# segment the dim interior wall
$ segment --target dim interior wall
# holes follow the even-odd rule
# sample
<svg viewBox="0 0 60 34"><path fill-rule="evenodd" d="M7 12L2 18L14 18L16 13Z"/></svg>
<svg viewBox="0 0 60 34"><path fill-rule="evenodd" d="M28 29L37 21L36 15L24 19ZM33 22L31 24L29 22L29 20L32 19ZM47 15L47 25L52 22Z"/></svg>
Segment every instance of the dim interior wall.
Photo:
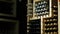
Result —
<svg viewBox="0 0 60 34"><path fill-rule="evenodd" d="M60 1L59 3L60 0L58 0L58 34L60 34Z"/></svg>
<svg viewBox="0 0 60 34"><path fill-rule="evenodd" d="M14 2L13 7L13 16L16 17L16 6L17 2L16 4L17 0L12 0L13 4Z"/></svg>
<svg viewBox="0 0 60 34"><path fill-rule="evenodd" d="M16 21L16 28L15 26L16 29L14 34L19 34L19 21Z"/></svg>
<svg viewBox="0 0 60 34"><path fill-rule="evenodd" d="M4 27L3 24L5 24L6 28L3 29L3 28L2 27L0 27L1 28L2 28L2 30L6 31L4 30L5 29L7 28L8 31L7 33L9 33L10 31L10 30L8 30L9 29L8 26L11 28L11 26L8 25L8 23L12 25L13 23L14 25L11 30L11 31L11 33L9 34L14 33L12 34L18 34L19 32L18 33L19 29L18 26L19 28L19 21L17 20L12 20L0 18L0 25L3 26ZM0 34L1 33L1 29L0 30ZM7 23L6 24L6 22L7 22ZM2 24L3 25L1 25L1 24ZM7 26L6 27L6 25L7 25ZM13 29L15 30L12 30Z"/></svg>
<svg viewBox="0 0 60 34"><path fill-rule="evenodd" d="M1 13L0 14L2 16L7 16L16 17L16 0L0 0L0 1L9 2L9 3L13 2L13 7L12 5L13 9L12 12L14 13L12 15Z"/></svg>

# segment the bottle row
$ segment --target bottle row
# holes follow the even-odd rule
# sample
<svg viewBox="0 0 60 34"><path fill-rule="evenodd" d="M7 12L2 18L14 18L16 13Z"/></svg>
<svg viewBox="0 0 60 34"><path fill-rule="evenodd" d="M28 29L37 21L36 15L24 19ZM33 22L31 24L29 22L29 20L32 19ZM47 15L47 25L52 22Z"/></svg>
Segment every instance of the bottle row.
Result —
<svg viewBox="0 0 60 34"><path fill-rule="evenodd" d="M58 10L51 10L54 12L58 12Z"/></svg>
<svg viewBox="0 0 60 34"><path fill-rule="evenodd" d="M48 2L46 1L40 1L42 2L37 2L35 6L40 5L48 4Z"/></svg>
<svg viewBox="0 0 60 34"><path fill-rule="evenodd" d="M42 12L42 13L35 13L38 16L48 17L49 16L49 13L48 12L47 13ZM58 17L58 14L53 14L53 17ZM46 21L46 22L49 22L49 20ZM53 20L54 21L54 20ZM44 22L45 22L45 21Z"/></svg>
<svg viewBox="0 0 60 34"><path fill-rule="evenodd" d="M53 8L57 8L59 7L54 5Z"/></svg>
<svg viewBox="0 0 60 34"><path fill-rule="evenodd" d="M53 27L49 28L44 28L44 30L57 30L59 28L55 27L51 28Z"/></svg>
<svg viewBox="0 0 60 34"><path fill-rule="evenodd" d="M40 33L40 29L39 28L35 28L29 27L27 29L27 33L32 33L30 34L34 33L37 34L35 33Z"/></svg>
<svg viewBox="0 0 60 34"><path fill-rule="evenodd" d="M36 12L37 15L46 15L47 14L48 16L49 12L40 12L38 13Z"/></svg>
<svg viewBox="0 0 60 34"><path fill-rule="evenodd" d="M50 26L59 25L56 23L49 23L45 24L45 26Z"/></svg>
<svg viewBox="0 0 60 34"><path fill-rule="evenodd" d="M44 8L42 9L35 9L35 12L49 12L49 10Z"/></svg>
<svg viewBox="0 0 60 34"><path fill-rule="evenodd" d="M48 7L44 8L38 8L40 7L36 8L35 7L35 11L48 11Z"/></svg>
<svg viewBox="0 0 60 34"><path fill-rule="evenodd" d="M44 4L45 5L40 5L34 6L37 8L43 8L50 7L48 5Z"/></svg>
<svg viewBox="0 0 60 34"><path fill-rule="evenodd" d="M54 18L52 19L48 19L44 20L44 22L55 21L56 21L58 20Z"/></svg>

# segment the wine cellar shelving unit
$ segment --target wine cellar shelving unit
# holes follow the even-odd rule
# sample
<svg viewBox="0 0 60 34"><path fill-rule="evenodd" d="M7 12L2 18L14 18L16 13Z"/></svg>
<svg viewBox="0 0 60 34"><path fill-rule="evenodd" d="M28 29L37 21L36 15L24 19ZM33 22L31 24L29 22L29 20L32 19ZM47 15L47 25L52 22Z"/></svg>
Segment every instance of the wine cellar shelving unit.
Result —
<svg viewBox="0 0 60 34"><path fill-rule="evenodd" d="M45 18L44 21L44 27L43 25L44 29L44 34L50 34L48 33L53 34L58 34L58 19L53 17L54 18Z"/></svg>
<svg viewBox="0 0 60 34"><path fill-rule="evenodd" d="M38 22L39 23L41 24L41 26L39 26L41 30L40 30L40 34L60 34L58 33L60 31L58 30L58 2L59 0L33 0L32 2L34 2L32 3L33 4L33 11L31 13L34 13L32 14L32 17L26 16L30 18L27 18L27 20L28 22L27 23L29 23L30 25L31 25L31 27L34 27L33 25L30 24L33 24L34 22L30 22L30 21L37 20L37 19L40 19L40 22ZM32 29L31 30L29 29L28 32L27 32L28 34L38 34L38 33L36 33L36 31L33 30L33 31L31 31ZM28 12L30 11L27 11L28 14L27 15L29 14ZM31 33L31 32L35 32L35 33ZM37 24L37 22L35 24ZM29 7L27 6L27 7ZM29 0L30 1L30 0ZM28 2L29 3L29 2ZM39 18L40 17L40 18ZM29 27L28 27L29 28ZM35 29L36 30L36 29ZM31 31L31 32L30 31ZM29 33L28 32L29 32Z"/></svg>

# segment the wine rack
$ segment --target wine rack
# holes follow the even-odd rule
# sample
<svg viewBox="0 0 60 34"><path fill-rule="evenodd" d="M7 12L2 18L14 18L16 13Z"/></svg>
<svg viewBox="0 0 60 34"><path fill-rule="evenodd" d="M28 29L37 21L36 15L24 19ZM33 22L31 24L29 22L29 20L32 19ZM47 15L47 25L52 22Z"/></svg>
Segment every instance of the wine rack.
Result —
<svg viewBox="0 0 60 34"><path fill-rule="evenodd" d="M52 2L53 6L52 4L52 8L53 12L52 10L53 16L53 17L57 17L58 19L58 1L56 0L57 1L51 0L55 2Z"/></svg>
<svg viewBox="0 0 60 34"><path fill-rule="evenodd" d="M58 34L58 19L53 17L54 18L44 18L44 27L43 25L44 29L44 33L47 33L45 34L49 33L54 34Z"/></svg>
<svg viewBox="0 0 60 34"><path fill-rule="evenodd" d="M28 16L32 17L33 15L33 0L28 0L27 9L28 12L27 13Z"/></svg>
<svg viewBox="0 0 60 34"><path fill-rule="evenodd" d="M35 8L32 8L36 10L33 11L34 13L32 14L36 15L40 17L41 16L42 19L40 20L43 21L43 24L40 25L43 25L43 27L42 26L39 26L40 27L43 28L43 33L41 32L41 34L58 34L58 0L41 0L41 1L38 1L39 0L35 1L35 3L32 4L35 5ZM33 34L33 33L31 33L33 29L33 32L35 32L35 34L37 33L35 31L36 29L35 30L32 28L32 30L31 29L28 29L28 31L30 34ZM33 23L30 23L30 20L28 25L31 25L31 27L30 26L28 28L35 27L32 25L31 24L33 24ZM48 15L48 17L44 18L46 16ZM34 7L34 6L33 6ZM41 30L40 30L41 31Z"/></svg>
<svg viewBox="0 0 60 34"><path fill-rule="evenodd" d="M52 1L52 17L45 18L43 19L44 23L43 28L44 26L44 34L58 34L58 1L56 0L57 1L53 0Z"/></svg>
<svg viewBox="0 0 60 34"><path fill-rule="evenodd" d="M27 22L27 34L41 34L41 26L40 19L35 19L37 20L30 20L28 24Z"/></svg>
<svg viewBox="0 0 60 34"><path fill-rule="evenodd" d="M45 0L44 2L43 0L41 1L35 2L35 13L39 16L49 15L49 1Z"/></svg>

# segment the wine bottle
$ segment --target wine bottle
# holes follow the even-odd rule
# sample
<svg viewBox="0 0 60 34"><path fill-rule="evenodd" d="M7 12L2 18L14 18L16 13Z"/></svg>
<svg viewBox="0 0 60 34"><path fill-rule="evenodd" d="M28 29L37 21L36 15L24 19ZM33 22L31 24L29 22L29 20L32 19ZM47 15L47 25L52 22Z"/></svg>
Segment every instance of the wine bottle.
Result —
<svg viewBox="0 0 60 34"><path fill-rule="evenodd" d="M30 27L27 27L28 30Z"/></svg>
<svg viewBox="0 0 60 34"><path fill-rule="evenodd" d="M53 34L53 32L50 33Z"/></svg>
<svg viewBox="0 0 60 34"><path fill-rule="evenodd" d="M46 30L46 28L43 29Z"/></svg>
<svg viewBox="0 0 60 34"><path fill-rule="evenodd" d="M29 32L29 30L26 31Z"/></svg>
<svg viewBox="0 0 60 34"><path fill-rule="evenodd" d="M43 4L43 2L40 3Z"/></svg>
<svg viewBox="0 0 60 34"><path fill-rule="evenodd" d="M48 9L44 8L45 11Z"/></svg>
<svg viewBox="0 0 60 34"><path fill-rule="evenodd" d="M57 25L57 23L54 23L54 25Z"/></svg>
<svg viewBox="0 0 60 34"><path fill-rule="evenodd" d="M37 6L36 9L40 7L38 6Z"/></svg>
<svg viewBox="0 0 60 34"><path fill-rule="evenodd" d="M53 21L57 21L57 19L53 19Z"/></svg>
<svg viewBox="0 0 60 34"><path fill-rule="evenodd" d="M52 28L49 29L52 30Z"/></svg>
<svg viewBox="0 0 60 34"><path fill-rule="evenodd" d="M40 3L39 1L38 5L42 4Z"/></svg>
<svg viewBox="0 0 60 34"><path fill-rule="evenodd" d="M49 28L46 29L49 30Z"/></svg>
<svg viewBox="0 0 60 34"><path fill-rule="evenodd" d="M59 8L58 7L54 5L53 7L55 8Z"/></svg>
<svg viewBox="0 0 60 34"><path fill-rule="evenodd" d="M49 20L52 21L52 19Z"/></svg>
<svg viewBox="0 0 60 34"><path fill-rule="evenodd" d="M45 23L47 20L44 20Z"/></svg>
<svg viewBox="0 0 60 34"><path fill-rule="evenodd" d="M54 27L53 30L56 30L58 28Z"/></svg>
<svg viewBox="0 0 60 34"><path fill-rule="evenodd" d="M54 23L49 24L52 26L53 24Z"/></svg>
<svg viewBox="0 0 60 34"><path fill-rule="evenodd" d="M41 8L43 6L38 6Z"/></svg>
<svg viewBox="0 0 60 34"><path fill-rule="evenodd" d="M47 26L47 24L44 25Z"/></svg>
<svg viewBox="0 0 60 34"><path fill-rule="evenodd" d="M59 16L56 14L54 14L54 16Z"/></svg>
<svg viewBox="0 0 60 34"><path fill-rule="evenodd" d="M47 19L47 22L51 20Z"/></svg>
<svg viewBox="0 0 60 34"><path fill-rule="evenodd" d="M54 32L54 34L57 34L57 32Z"/></svg>
<svg viewBox="0 0 60 34"><path fill-rule="evenodd" d="M49 31L48 34L50 34Z"/></svg>
<svg viewBox="0 0 60 34"><path fill-rule="evenodd" d="M43 3L46 4L48 2L44 1Z"/></svg>
<svg viewBox="0 0 60 34"><path fill-rule="evenodd" d="M47 18L49 15L46 15Z"/></svg>
<svg viewBox="0 0 60 34"><path fill-rule="evenodd" d="M44 14L44 12L41 13Z"/></svg>
<svg viewBox="0 0 60 34"><path fill-rule="evenodd" d="M53 12L58 12L55 10L53 10Z"/></svg>
<svg viewBox="0 0 60 34"><path fill-rule="evenodd" d="M45 11L46 14L50 12Z"/></svg>
<svg viewBox="0 0 60 34"><path fill-rule="evenodd" d="M34 5L37 6L37 4Z"/></svg>
<svg viewBox="0 0 60 34"><path fill-rule="evenodd" d="M42 5L42 8L46 7L44 6L46 5Z"/></svg>
<svg viewBox="0 0 60 34"><path fill-rule="evenodd" d="M40 10L43 11L43 9Z"/></svg>
<svg viewBox="0 0 60 34"><path fill-rule="evenodd" d="M27 25L30 25L28 22Z"/></svg>

